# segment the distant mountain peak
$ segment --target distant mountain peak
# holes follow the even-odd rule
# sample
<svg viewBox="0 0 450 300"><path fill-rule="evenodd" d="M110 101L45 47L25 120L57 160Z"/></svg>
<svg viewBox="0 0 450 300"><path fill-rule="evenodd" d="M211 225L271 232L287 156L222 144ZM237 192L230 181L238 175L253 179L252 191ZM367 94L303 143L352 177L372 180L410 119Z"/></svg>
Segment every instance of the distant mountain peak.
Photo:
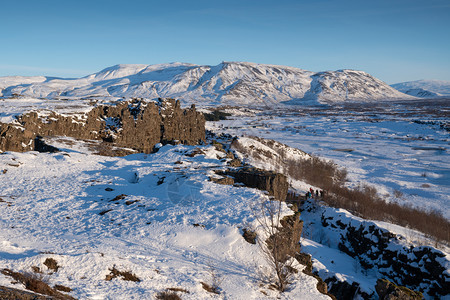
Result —
<svg viewBox="0 0 450 300"><path fill-rule="evenodd" d="M423 80L412 81L399 83L391 85L394 88L401 92L414 96L424 98L433 98L446 96L450 96L450 81L436 80L427 80L421 79Z"/></svg>
<svg viewBox="0 0 450 300"><path fill-rule="evenodd" d="M362 71L347 69L335 71L314 72L292 67L244 62L224 62L215 66L199 65L178 62L152 65L136 64L118 64L82 78L69 80L61 79L35 78L31 80L25 77L17 78L6 77L0 78L0 93L5 97L16 95L50 98L123 98L140 97L152 99L162 97L174 97L190 103L245 105L272 105L280 103L290 103L301 104L312 100L318 103L324 102L389 100L394 99L412 99L412 97L399 92L381 81Z"/></svg>

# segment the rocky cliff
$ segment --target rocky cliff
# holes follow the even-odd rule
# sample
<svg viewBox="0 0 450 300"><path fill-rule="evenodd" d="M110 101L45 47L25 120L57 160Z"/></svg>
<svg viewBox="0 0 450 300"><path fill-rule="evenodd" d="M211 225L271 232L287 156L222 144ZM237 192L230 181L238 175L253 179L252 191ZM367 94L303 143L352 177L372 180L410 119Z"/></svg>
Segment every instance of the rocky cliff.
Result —
<svg viewBox="0 0 450 300"><path fill-rule="evenodd" d="M44 116L35 111L19 116L15 124L0 124L0 151L16 151L21 152L35 149L35 139L39 136L65 136L80 139L102 140L107 143L111 143L118 146L130 148L149 154L157 143L167 143L177 141L187 144L196 144L205 139L205 120L203 114L197 112L194 105L187 109L181 109L179 101L172 99L161 99L156 102L148 102L136 100L119 102L114 105L98 105L86 114L65 116L53 112Z"/></svg>
<svg viewBox="0 0 450 300"><path fill-rule="evenodd" d="M285 201L288 192L289 184L285 175L271 171L263 170L251 167L247 167L238 169L235 170L229 169L219 174L233 177L235 182L243 183L245 186L258 189L267 191L269 195L280 201Z"/></svg>

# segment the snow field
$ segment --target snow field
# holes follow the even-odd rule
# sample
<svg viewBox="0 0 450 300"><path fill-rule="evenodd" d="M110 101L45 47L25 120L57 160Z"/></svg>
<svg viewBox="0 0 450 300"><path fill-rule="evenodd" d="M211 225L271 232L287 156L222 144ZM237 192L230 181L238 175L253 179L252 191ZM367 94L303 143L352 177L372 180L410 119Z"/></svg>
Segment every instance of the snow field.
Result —
<svg viewBox="0 0 450 300"><path fill-rule="evenodd" d="M0 173L0 214L0 268L8 268L14 271L31 272L31 266L38 266L45 274L44 278L52 285L60 284L74 289L70 295L80 299L151 299L155 294L168 288L184 288L190 293L178 293L184 299L258 299L280 297L284 299L326 299L315 288L317 280L299 272L290 290L281 295L261 285L257 273L268 266L257 245L251 245L242 238L240 227L249 226L257 229L251 206L253 202L267 197L262 191L241 187L218 185L208 180L214 169L224 167L226 161L222 158L225 154L209 146L200 146L206 155L185 156L197 147L164 145L156 155L136 154L123 157L103 157L90 154L80 143L74 141L72 146L57 144L64 151L53 154L32 152L24 153L7 152L0 155L0 170L7 169L6 173ZM104 280L113 266L120 271L130 271L139 278L140 282L125 281L119 278L108 281ZM211 284L211 268L220 279L220 295L211 294L203 289L200 282ZM52 275L42 262L51 257L62 267ZM0 274L0 285L22 288L11 283L11 279ZM283 207L283 214L289 213L289 208Z"/></svg>

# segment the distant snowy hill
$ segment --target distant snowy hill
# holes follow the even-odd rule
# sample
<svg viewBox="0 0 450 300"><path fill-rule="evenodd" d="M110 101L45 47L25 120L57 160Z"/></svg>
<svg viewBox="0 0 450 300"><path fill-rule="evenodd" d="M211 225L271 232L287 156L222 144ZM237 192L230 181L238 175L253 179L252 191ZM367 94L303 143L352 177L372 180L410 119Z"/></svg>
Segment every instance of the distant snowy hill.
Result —
<svg viewBox="0 0 450 300"><path fill-rule="evenodd" d="M49 98L119 98L142 97L147 98L170 97L182 99L186 103L198 102L206 104L271 105L281 103L295 104L355 100L377 100L410 99L414 98L398 91L381 81L362 71L347 70L329 71L317 73L296 68L243 62L224 62L216 66L202 66L184 63L178 63L151 65L116 65L88 76L76 79L68 79L41 77L0 77L0 97L21 96Z"/></svg>
<svg viewBox="0 0 450 300"><path fill-rule="evenodd" d="M424 98L434 98L444 96L450 96L450 81L430 80L416 80L418 81L413 81L394 84L390 86L399 91L412 96Z"/></svg>

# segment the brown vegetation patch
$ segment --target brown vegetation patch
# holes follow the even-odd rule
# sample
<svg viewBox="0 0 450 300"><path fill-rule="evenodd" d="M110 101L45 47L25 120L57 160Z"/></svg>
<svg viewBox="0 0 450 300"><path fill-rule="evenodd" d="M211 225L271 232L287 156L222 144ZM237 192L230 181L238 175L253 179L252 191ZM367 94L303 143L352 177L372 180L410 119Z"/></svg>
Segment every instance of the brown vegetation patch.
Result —
<svg viewBox="0 0 450 300"><path fill-rule="evenodd" d="M245 240L246 241L251 244L256 244L256 240L257 236L256 232L246 228L243 228L243 236Z"/></svg>
<svg viewBox="0 0 450 300"><path fill-rule="evenodd" d="M102 216L103 215L104 215L109 212L113 210L112 209L109 209L102 211L98 214Z"/></svg>
<svg viewBox="0 0 450 300"><path fill-rule="evenodd" d="M41 275L42 272L39 267L35 266L32 266L31 268L34 273L40 273Z"/></svg>
<svg viewBox="0 0 450 300"><path fill-rule="evenodd" d="M25 287L27 289L37 293L51 296L57 299L75 299L67 295L62 294L55 289L51 288L48 284L43 281L42 275L38 276L32 273L23 273L15 272L9 269L2 269L1 272L4 275L11 277L18 282L23 284Z"/></svg>
<svg viewBox="0 0 450 300"><path fill-rule="evenodd" d="M211 293L218 294L220 294L219 288L216 286L210 285L204 282L201 282L203 289Z"/></svg>
<svg viewBox="0 0 450 300"><path fill-rule="evenodd" d="M56 260L52 258L48 258L44 261L44 265L48 267L47 268L55 272L57 272L60 266L58 265Z"/></svg>
<svg viewBox="0 0 450 300"><path fill-rule="evenodd" d="M130 205L134 203L141 201L139 200L129 200L125 202L126 205Z"/></svg>
<svg viewBox="0 0 450 300"><path fill-rule="evenodd" d="M156 299L161 300L181 300L181 297L179 296L174 292L166 291L161 291L163 292L159 292L155 297Z"/></svg>
<svg viewBox="0 0 450 300"><path fill-rule="evenodd" d="M64 286L62 285L58 285L58 284L54 286L54 289L59 290L57 291L67 292L67 293L72 291L73 290L69 287Z"/></svg>
<svg viewBox="0 0 450 300"><path fill-rule="evenodd" d="M127 195L125 194L122 194L118 195L112 199L111 198L110 202L117 201L121 200L127 197Z"/></svg>
<svg viewBox="0 0 450 300"><path fill-rule="evenodd" d="M121 271L117 270L115 266L109 269L111 272L110 274L106 275L105 281L109 281L115 278L121 277L123 279L121 280L129 281L140 282L141 280L135 275L130 272L132 271Z"/></svg>

